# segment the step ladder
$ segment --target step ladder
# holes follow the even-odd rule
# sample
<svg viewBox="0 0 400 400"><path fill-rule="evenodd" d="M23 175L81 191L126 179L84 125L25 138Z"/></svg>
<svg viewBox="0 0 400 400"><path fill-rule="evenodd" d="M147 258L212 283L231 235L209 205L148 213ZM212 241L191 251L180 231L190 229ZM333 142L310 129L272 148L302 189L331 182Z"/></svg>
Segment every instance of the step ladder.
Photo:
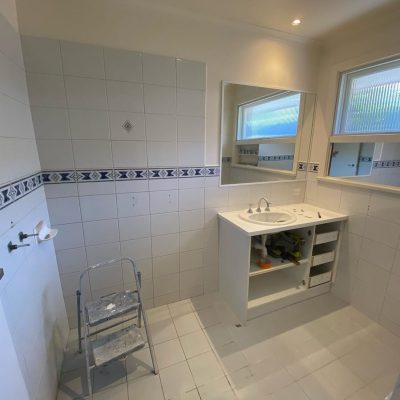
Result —
<svg viewBox="0 0 400 400"><path fill-rule="evenodd" d="M158 369L148 323L141 296L141 274L136 268L134 261L129 258L119 258L100 263L86 268L80 276L80 286L76 293L77 297L77 308L79 347L79 352L82 353L82 340L84 344L89 394L90 400L94 399L91 381L91 371L95 368L125 357L130 354L143 348L147 343L150 352L154 374L158 374ZM86 301L84 286L85 281L89 279L89 273L102 268L117 265L123 262L128 262L132 267L136 290L127 290L120 292L108 294L97 299ZM144 331L141 330L143 320ZM82 333L82 322L83 324L83 336Z"/></svg>

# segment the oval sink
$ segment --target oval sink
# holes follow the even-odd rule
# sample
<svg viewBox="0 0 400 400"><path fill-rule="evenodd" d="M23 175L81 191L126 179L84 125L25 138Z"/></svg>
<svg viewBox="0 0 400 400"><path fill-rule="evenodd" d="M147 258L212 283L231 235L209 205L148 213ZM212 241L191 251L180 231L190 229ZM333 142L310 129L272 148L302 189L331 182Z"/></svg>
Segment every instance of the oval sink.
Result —
<svg viewBox="0 0 400 400"><path fill-rule="evenodd" d="M282 225L291 223L295 221L297 217L295 215L285 211L265 211L263 212L255 212L251 214L245 212L240 214L240 217L246 221L258 224L273 225Z"/></svg>

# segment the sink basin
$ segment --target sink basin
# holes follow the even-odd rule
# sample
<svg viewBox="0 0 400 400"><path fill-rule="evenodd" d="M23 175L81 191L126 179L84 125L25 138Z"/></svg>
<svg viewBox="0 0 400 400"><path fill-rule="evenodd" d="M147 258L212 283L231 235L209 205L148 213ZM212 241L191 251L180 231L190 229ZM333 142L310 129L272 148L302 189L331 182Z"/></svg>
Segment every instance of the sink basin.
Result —
<svg viewBox="0 0 400 400"><path fill-rule="evenodd" d="M251 214L246 212L241 213L240 217L245 220L256 224L269 225L282 225L289 224L295 221L297 217L293 214L285 211L279 211L271 210L273 211L255 212Z"/></svg>

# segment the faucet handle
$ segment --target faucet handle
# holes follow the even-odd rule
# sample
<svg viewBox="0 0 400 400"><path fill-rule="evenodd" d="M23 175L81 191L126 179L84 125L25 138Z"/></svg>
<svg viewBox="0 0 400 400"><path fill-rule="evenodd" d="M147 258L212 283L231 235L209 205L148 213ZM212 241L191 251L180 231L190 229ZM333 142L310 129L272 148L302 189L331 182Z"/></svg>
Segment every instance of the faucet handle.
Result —
<svg viewBox="0 0 400 400"><path fill-rule="evenodd" d="M252 208L252 204L250 202L249 207L247 211L247 213L252 214L253 212Z"/></svg>

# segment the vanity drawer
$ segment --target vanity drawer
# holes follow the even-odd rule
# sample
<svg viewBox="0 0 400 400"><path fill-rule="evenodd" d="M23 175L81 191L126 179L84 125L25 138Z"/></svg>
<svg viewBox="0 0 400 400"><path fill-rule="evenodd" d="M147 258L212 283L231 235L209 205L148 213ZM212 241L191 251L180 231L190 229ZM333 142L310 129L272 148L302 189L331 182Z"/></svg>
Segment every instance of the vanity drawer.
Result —
<svg viewBox="0 0 400 400"><path fill-rule="evenodd" d="M309 279L309 287L313 287L331 281L332 275L332 271L329 271L327 272L313 276L312 275Z"/></svg>
<svg viewBox="0 0 400 400"><path fill-rule="evenodd" d="M336 241L338 238L339 231L331 231L331 232L319 233L318 232L315 236L315 244L321 244Z"/></svg>
<svg viewBox="0 0 400 400"><path fill-rule="evenodd" d="M327 252L315 255L312 258L312 266L314 266L330 262L334 260L335 256L335 251L331 251Z"/></svg>

